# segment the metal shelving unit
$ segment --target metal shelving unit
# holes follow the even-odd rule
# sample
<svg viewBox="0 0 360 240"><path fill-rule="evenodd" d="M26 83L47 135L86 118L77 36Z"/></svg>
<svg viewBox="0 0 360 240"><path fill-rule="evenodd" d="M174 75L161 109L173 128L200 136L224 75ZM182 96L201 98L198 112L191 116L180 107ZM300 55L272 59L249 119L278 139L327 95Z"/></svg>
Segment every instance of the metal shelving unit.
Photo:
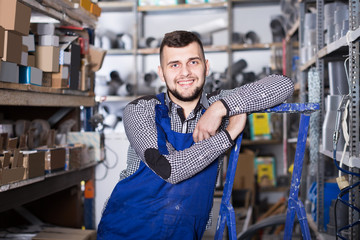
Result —
<svg viewBox="0 0 360 240"><path fill-rule="evenodd" d="M349 134L350 138L348 151L345 154L344 165L350 168L348 170L359 174L360 160L359 142L360 138L359 128L360 124L359 115L360 86L359 79L359 41L360 36L359 19L359 2L355 0L349 0L349 30L346 35L335 41L325 46L324 39L324 6L327 1L323 0L316 0L317 42L317 51L314 57L301 66L299 70L303 72L303 82L308 74L309 100L314 100L319 102L321 106L321 110L318 115L312 119L310 129L311 144L310 153L310 162L316 162L317 167L316 171L317 191L317 197L316 230L320 232L324 232L324 192L325 158L333 159L333 153L329 151L323 150L320 140L322 135L322 124L324 120L324 77L326 70L325 62L329 58L336 56L342 56L345 60L345 55L349 55L349 66L348 68L350 89L349 94L351 100L349 108ZM357 187L349 191L349 202L359 209L360 201L359 188ZM349 239L360 239L360 229L358 225L354 225L349 228ZM349 208L349 225L359 220L359 213L355 210ZM306 5L314 1L303 1L300 13L302 20L306 11ZM359 181L359 177L349 176L349 183L353 184ZM304 28L300 23L300 41L303 41ZM336 156L337 160L341 158L342 152L338 151ZM312 92L311 88L318 88ZM303 87L301 91L306 90Z"/></svg>
<svg viewBox="0 0 360 240"><path fill-rule="evenodd" d="M227 45L220 45L204 46L205 52L209 53L226 52L228 55L228 59L229 63L233 62L233 52L240 51L269 50L275 46L279 47L282 43L270 43L248 44L232 44L233 20L233 8L242 4L278 3L280 0L259 0L255 1L241 0L229 0L229 1L213 3L193 4L184 4L164 6L137 6L136 0L135 2L122 1L120 2L117 1L99 2L99 6L102 8L103 12L132 12L134 15L134 19L135 25L133 31L133 44L134 48L130 50L118 49L111 49L107 51L107 55L115 55L134 56L134 70L133 74L135 83L137 83L138 72L142 72L138 68L138 58L146 56L159 54L159 48L139 48L137 43L140 38L144 36L144 19L147 14L166 14L170 12L176 14L180 14L185 11L194 11L212 9L216 9L227 12L228 24L228 41ZM228 79L230 79L231 73L231 64L229 64L228 71ZM298 26L294 26L292 31L296 32ZM142 65L144 66L144 61Z"/></svg>
<svg viewBox="0 0 360 240"><path fill-rule="evenodd" d="M45 176L25 180L0 186L0 213L33 201L53 194L74 186L80 186L80 181L93 179L94 175L94 169L97 163L92 163L79 169L66 171L61 171L44 175ZM68 107L78 108L83 107L87 108L95 106L95 97L93 92L85 92L77 90L61 89L24 84L0 82L0 106L5 108L9 106L13 107L14 111L23 107L29 107L28 110L32 112L32 107L53 107L55 108ZM34 0L18 0L31 8L32 13L47 19L52 18L65 25L80 27L96 28L97 17L96 17L81 7L67 0L59 0L55 1L47 0L38 1Z"/></svg>

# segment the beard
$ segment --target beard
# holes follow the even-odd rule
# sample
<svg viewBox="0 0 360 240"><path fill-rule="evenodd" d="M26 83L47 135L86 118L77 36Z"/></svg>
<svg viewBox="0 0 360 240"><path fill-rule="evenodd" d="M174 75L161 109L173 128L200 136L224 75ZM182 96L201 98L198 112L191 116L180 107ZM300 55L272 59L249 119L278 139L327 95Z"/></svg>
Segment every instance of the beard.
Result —
<svg viewBox="0 0 360 240"><path fill-rule="evenodd" d="M186 102L192 101L198 98L202 92L203 88L203 84L202 86L198 87L194 90L193 94L189 96L182 96L175 88L174 90L169 88L167 85L167 88L168 92L169 92L176 98L181 101Z"/></svg>
<svg viewBox="0 0 360 240"><path fill-rule="evenodd" d="M174 97L181 101L185 102L189 102L194 100L198 98L202 93L204 85L205 85L206 77L206 70L204 70L204 80L202 85L198 87L197 86L192 94L193 95L187 96L182 96L175 88L173 89L170 88L167 83L168 81L165 79L165 83L167 88L167 91L171 93ZM164 77L165 78L165 75Z"/></svg>

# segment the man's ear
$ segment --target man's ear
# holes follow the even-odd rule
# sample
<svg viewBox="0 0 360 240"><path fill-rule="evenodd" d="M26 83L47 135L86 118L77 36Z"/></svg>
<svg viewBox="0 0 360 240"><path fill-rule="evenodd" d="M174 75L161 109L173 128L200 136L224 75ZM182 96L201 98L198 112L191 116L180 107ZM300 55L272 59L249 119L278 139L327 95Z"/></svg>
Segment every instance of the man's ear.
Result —
<svg viewBox="0 0 360 240"><path fill-rule="evenodd" d="M205 60L206 71L206 75L204 76L208 76L210 71L210 65L208 59Z"/></svg>
<svg viewBox="0 0 360 240"><path fill-rule="evenodd" d="M165 81L162 69L160 65L158 67L158 76L160 77L161 81L165 82Z"/></svg>

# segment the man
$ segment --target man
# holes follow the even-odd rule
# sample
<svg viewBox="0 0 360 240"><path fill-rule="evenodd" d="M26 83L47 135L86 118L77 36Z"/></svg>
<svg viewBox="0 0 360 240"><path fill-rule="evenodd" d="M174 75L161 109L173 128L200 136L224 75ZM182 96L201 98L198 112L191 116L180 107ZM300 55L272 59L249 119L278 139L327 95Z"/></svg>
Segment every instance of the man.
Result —
<svg viewBox="0 0 360 240"><path fill-rule="evenodd" d="M192 32L176 31L165 35L160 48L160 64L158 74L167 87L167 94L160 94L156 96L146 96L129 103L125 110L123 120L127 136L130 142L127 169L121 173L121 180L114 189L104 211L98 230L98 239L201 239L206 227L212 206L214 189L219 165L218 157L223 154L234 144L234 140L243 130L246 120L246 113L261 110L282 103L293 93L293 82L285 76L273 75L251 84L230 90L223 90L207 95L203 91L206 76L209 71L209 63L205 58L202 43Z"/></svg>

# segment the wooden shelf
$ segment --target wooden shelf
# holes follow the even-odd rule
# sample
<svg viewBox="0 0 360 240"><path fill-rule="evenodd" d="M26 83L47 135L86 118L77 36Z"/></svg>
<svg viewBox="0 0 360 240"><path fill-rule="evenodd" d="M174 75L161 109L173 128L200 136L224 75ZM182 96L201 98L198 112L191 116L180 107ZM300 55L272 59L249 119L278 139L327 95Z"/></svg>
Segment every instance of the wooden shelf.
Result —
<svg viewBox="0 0 360 240"><path fill-rule="evenodd" d="M25 180L18 182L5 185L0 187L0 212L2 212L24 204L44 197L66 189L72 186L78 185L82 181L91 179L93 176L94 167L97 163L94 163L80 169L59 172L32 179Z"/></svg>
<svg viewBox="0 0 360 240"><path fill-rule="evenodd" d="M241 51L260 50L269 50L272 46L281 47L283 43L259 43L257 44L234 44L231 46L231 50L236 51ZM230 48L226 45L212 46L204 46L204 51L208 53L211 52L224 52L229 51ZM109 49L111 50L107 50L107 55L129 55L134 54L134 50L116 49ZM146 55L159 54L159 48L142 48L137 50L137 54Z"/></svg>
<svg viewBox="0 0 360 240"><path fill-rule="evenodd" d="M41 3L35 0L18 0L21 2L30 7L33 11L53 18L61 22L61 23L78 27L82 27L87 26L92 28L96 28L97 17L92 14L76 4L72 3L67 0L59 0L55 1L51 0L42 0Z"/></svg>
<svg viewBox="0 0 360 240"><path fill-rule="evenodd" d="M113 11L120 12L128 12L132 10L133 10L134 7L136 7L136 1L130 2L132 1L106 1L104 2L98 2L99 7L101 7L103 13L104 12L115 12Z"/></svg>
<svg viewBox="0 0 360 240"><path fill-rule="evenodd" d="M285 40L288 42L289 42L292 36L297 32L300 25L300 21L299 18L289 30L286 34Z"/></svg>
<svg viewBox="0 0 360 240"><path fill-rule="evenodd" d="M164 6L138 6L137 10L140 12L144 12L165 11L179 11L190 10L205 9L222 8L226 8L228 3L226 2L220 2L218 3L209 3L189 4L170 5Z"/></svg>
<svg viewBox="0 0 360 240"><path fill-rule="evenodd" d="M56 89L48 87L44 87L27 84L21 84L0 82L0 105L19 106L46 106L73 107L83 106L88 107L94 106L95 104L94 94L93 93L62 89Z"/></svg>

